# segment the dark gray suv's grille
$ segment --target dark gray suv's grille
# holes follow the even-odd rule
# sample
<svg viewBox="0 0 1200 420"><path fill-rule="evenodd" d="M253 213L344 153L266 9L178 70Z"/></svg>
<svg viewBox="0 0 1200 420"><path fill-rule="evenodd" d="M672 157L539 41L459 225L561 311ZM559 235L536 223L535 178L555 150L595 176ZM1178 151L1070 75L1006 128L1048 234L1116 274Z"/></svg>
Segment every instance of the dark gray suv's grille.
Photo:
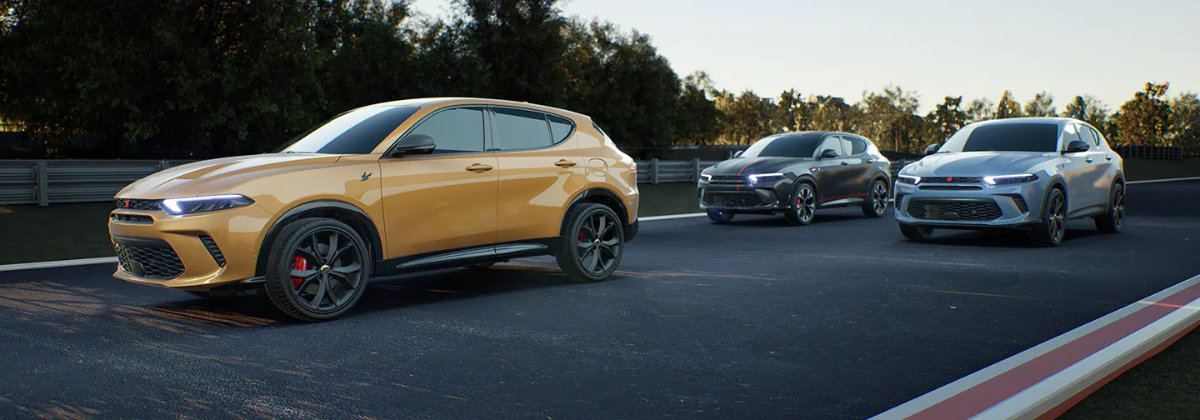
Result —
<svg viewBox="0 0 1200 420"><path fill-rule="evenodd" d="M709 206L734 208L739 207L756 207L764 204L756 193L715 193L709 192L704 195L704 203Z"/></svg>
<svg viewBox="0 0 1200 420"><path fill-rule="evenodd" d="M178 255L165 241L154 239L139 238L134 241L136 245L128 243L124 244L118 243L116 247L116 253L122 269L136 276L152 279L171 279L180 276L184 270L184 266Z"/></svg>
<svg viewBox="0 0 1200 420"><path fill-rule="evenodd" d="M988 199L972 200L911 199L907 208L910 215L915 218L931 220L988 221L998 219L1003 213L995 201Z"/></svg>
<svg viewBox="0 0 1200 420"><path fill-rule="evenodd" d="M160 200L123 199L116 199L116 207L120 209L141 210L153 211L161 209Z"/></svg>
<svg viewBox="0 0 1200 420"><path fill-rule="evenodd" d="M715 185L749 185L745 177L738 175L712 175L711 177L710 184Z"/></svg>

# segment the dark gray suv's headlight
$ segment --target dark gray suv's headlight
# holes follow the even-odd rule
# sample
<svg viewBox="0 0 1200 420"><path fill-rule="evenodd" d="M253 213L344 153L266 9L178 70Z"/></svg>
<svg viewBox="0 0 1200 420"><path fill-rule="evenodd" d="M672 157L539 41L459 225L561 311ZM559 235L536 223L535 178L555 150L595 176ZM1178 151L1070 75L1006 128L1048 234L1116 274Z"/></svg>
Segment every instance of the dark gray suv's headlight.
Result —
<svg viewBox="0 0 1200 420"><path fill-rule="evenodd" d="M984 182L989 185L1004 185L1031 182L1036 180L1039 178L1034 174L1030 174L999 175L982 177Z"/></svg>
<svg viewBox="0 0 1200 420"><path fill-rule="evenodd" d="M785 175L781 173L764 173L762 174L753 174L748 176L750 183L754 184L775 182L783 179Z"/></svg>
<svg viewBox="0 0 1200 420"><path fill-rule="evenodd" d="M162 208L168 213L174 215L190 214L215 211L247 206L255 202L251 199L241 195L214 195L212 196L205 196L167 199L162 200Z"/></svg>

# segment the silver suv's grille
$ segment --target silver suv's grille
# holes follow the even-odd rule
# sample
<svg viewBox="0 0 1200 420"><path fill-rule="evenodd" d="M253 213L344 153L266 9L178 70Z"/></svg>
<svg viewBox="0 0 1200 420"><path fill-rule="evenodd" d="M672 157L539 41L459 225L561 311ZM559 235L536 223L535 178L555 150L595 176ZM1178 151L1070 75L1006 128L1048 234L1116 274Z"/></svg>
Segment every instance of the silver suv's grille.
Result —
<svg viewBox="0 0 1200 420"><path fill-rule="evenodd" d="M911 199L908 204L908 212L911 216L919 219L936 220L983 221L988 221L1000 218L1003 213L995 201L989 199L965 200Z"/></svg>

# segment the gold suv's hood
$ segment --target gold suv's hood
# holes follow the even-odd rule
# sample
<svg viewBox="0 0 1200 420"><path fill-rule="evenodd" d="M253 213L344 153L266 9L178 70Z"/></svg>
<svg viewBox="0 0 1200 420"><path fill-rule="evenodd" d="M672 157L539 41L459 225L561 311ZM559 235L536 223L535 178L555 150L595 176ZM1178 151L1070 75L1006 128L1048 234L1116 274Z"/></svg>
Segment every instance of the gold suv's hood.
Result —
<svg viewBox="0 0 1200 420"><path fill-rule="evenodd" d="M236 187L248 181L285 172L292 172L330 165L337 162L340 155L301 153L276 153L223 158L201 161L167 169L150 175L127 186L116 195L121 198L153 199L194 196L212 194L239 193Z"/></svg>

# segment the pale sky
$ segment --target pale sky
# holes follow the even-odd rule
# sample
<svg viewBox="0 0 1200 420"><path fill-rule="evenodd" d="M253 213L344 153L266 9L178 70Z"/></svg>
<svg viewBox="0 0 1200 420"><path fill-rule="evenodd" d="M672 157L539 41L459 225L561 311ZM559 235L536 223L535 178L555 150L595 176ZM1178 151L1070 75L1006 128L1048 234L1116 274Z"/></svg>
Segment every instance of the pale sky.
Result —
<svg viewBox="0 0 1200 420"><path fill-rule="evenodd" d="M918 94L923 113L948 96L964 96L964 103L981 96L996 101L1007 88L1024 104L1042 89L1052 93L1059 111L1077 94L1095 95L1113 111L1150 81L1170 81L1170 97L1185 91L1200 92L1200 0L1113 1L947 0L892 1L710 0L566 0L560 5L566 15L611 21L624 30L634 29L646 34L681 77L700 69L708 73L718 88L737 92L747 88L762 96L774 97L790 87L802 93L840 96L857 103L864 90L879 91L892 84ZM415 9L434 16L446 16L448 0L415 0Z"/></svg>

